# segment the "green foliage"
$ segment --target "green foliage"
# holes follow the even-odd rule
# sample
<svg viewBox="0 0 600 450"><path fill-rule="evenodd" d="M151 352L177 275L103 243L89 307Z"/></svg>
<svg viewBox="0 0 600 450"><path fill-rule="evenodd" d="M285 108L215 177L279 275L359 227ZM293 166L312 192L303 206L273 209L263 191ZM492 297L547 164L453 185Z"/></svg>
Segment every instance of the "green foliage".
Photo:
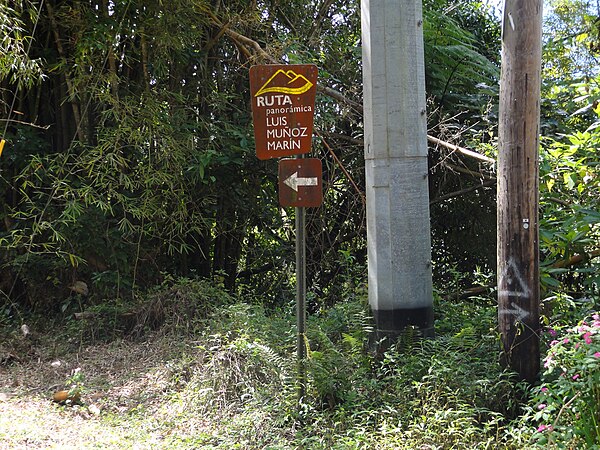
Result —
<svg viewBox="0 0 600 450"><path fill-rule="evenodd" d="M429 445L433 448L521 448L527 437L515 428L513 437L509 435L507 424L518 412L523 389L499 365L497 359L498 338L493 332L494 307L484 306L474 312L471 305L456 305L444 302L438 306L441 316L436 324L441 334L434 340L404 338L379 359L359 349L367 338L353 339L357 332L368 333L369 329L359 318L337 345L334 334L325 333L332 318L326 313L313 321L320 326L320 332L312 334L311 345L319 349L318 359L312 362L313 386L316 403L306 412L305 427L297 436L297 445L314 448L417 448L421 445ZM330 312L335 316L335 308Z"/></svg>
<svg viewBox="0 0 600 450"><path fill-rule="evenodd" d="M310 387L308 391L310 397L316 401L316 407L333 409L342 404L348 407L360 397L361 383L362 378L369 372L369 359L365 353L365 344L372 329L371 322L367 314L366 305L356 302L340 303L316 317L310 317L307 335L308 343L307 363Z"/></svg>
<svg viewBox="0 0 600 450"><path fill-rule="evenodd" d="M276 168L274 163L255 160L248 102L247 66L260 62L254 48L228 31L255 39L272 57L293 63L317 63L321 83L350 99L346 104L320 93L316 109L318 137L313 153L324 161L325 206L308 214L309 256L308 278L320 302L313 309L339 301L366 263L364 204L361 192L364 169L361 116L358 107L361 95L359 3L338 0L324 3L293 1L282 4L233 1L215 8L204 0L153 1L57 3L52 9L42 8L34 34L34 6L21 1L22 10L2 8L3 17L21 18L15 31L6 32L14 55L27 56L17 44L19 36L32 35L30 55L40 55L46 75L40 86L22 85L15 91L23 121L43 128L8 128L9 145L1 159L3 174L0 184L5 200L1 213L11 225L0 231L2 246L10 251L1 255L3 263L14 269L10 276L20 281L24 272L10 262L18 254L36 255L27 264L42 289L48 288L39 260L53 260L61 280L86 280L93 298L132 296L136 286L147 287L161 282L161 272L210 278L221 273L230 292L242 292L250 285L269 305L281 305L290 289L292 256L292 215L282 215L276 200ZM497 70L494 47L498 28L480 2L460 2L428 1L425 10L428 86L434 100L445 108L436 115L431 127L448 115L455 117L454 104L467 111L461 120L475 121L489 102L490 93L474 86L478 83L493 86ZM32 292L24 292L30 303L45 307ZM339 264L341 255L345 261L356 260L355 273L350 273L350 264ZM60 291L46 302L63 302Z"/></svg>
<svg viewBox="0 0 600 450"><path fill-rule="evenodd" d="M80 368L75 368L72 372L68 378L65 383L66 388L68 391L68 395L70 398L75 396L79 397L86 390L85 385L85 375Z"/></svg>
<svg viewBox="0 0 600 450"><path fill-rule="evenodd" d="M91 295L132 295L134 285L149 286L160 281L161 271L209 276L224 269L233 283L240 255L223 255L223 249L244 241L242 230L256 209L261 172L252 170L258 163L249 158L249 119L242 97L244 89L238 89L245 76L224 66L231 62L230 56L218 53L235 47L223 38L209 58L209 44L213 47L207 3L199 1L143 2L136 6L129 2L60 4L53 8L54 20L44 8L40 17L39 39L32 41L32 53L45 52L50 73L42 91L32 93L22 86L14 95L39 99L20 113L43 124L61 121L62 127L52 127L43 140L28 139L22 146L22 128L9 128L9 144L0 163L12 170L2 178L2 186L10 199L1 210L8 227L0 235L1 244L12 253L2 255L3 263L19 253L41 257L27 260L34 273L44 271L34 266L39 259L57 260L55 268L63 268L66 260L77 275L63 273L62 278L79 277L95 285ZM48 91L60 106L38 111ZM68 93L62 92L52 83L64 84L66 79ZM23 278L24 268L15 271L15 278ZM40 276L38 283L43 290L46 280ZM51 45L59 39L63 42L61 47ZM70 127L71 113L76 124ZM28 299L38 298L29 291Z"/></svg>
<svg viewBox="0 0 600 450"><path fill-rule="evenodd" d="M537 431L534 438L539 446L545 448L579 448L594 449L600 447L600 316L595 314L573 327L561 330L549 329L554 339L551 343L544 361L544 371L540 385L536 390L531 402L533 407L529 414L533 421L538 424Z"/></svg>
<svg viewBox="0 0 600 450"><path fill-rule="evenodd" d="M479 85L488 89L496 83L499 77L498 53L494 55L484 49L483 42L491 44L492 48L497 47L498 28L492 24L493 20L489 11L476 2L471 2L468 7L463 3L433 1L425 3L430 7L424 9L424 22L425 56L428 94L435 97L436 107L443 107L450 104L452 108L477 108L481 106L481 98L487 96L485 89L474 90L473 87Z"/></svg>
<svg viewBox="0 0 600 450"><path fill-rule="evenodd" d="M593 3L583 0L552 0L545 5L546 13L544 17L545 22L544 35L545 51L550 57L544 59L545 66L544 71L549 80L554 82L574 79L570 77L588 76L597 74L595 60L598 50L598 11L594 7Z"/></svg>
<svg viewBox="0 0 600 450"><path fill-rule="evenodd" d="M27 15L31 14L33 20L37 21L37 14L32 3L25 1L11 7L8 2L0 4L0 81L6 79L19 88L32 87L34 83L40 82L43 77L41 60L31 58L28 53L32 37L28 35L28 31L24 22L28 19Z"/></svg>
<svg viewBox="0 0 600 450"><path fill-rule="evenodd" d="M432 0L424 2L424 23L425 63L428 99L428 133L448 142L455 142L494 157L496 152L494 138L497 132L497 112L500 57L500 31L499 22L490 7L480 2L461 2ZM429 174L433 272L436 284L445 285L452 281L449 275L454 268L468 275L481 266L487 271L495 270L496 207L494 190L480 185L494 173L475 161L449 154L448 150L431 145L429 151ZM467 281L463 288L473 284Z"/></svg>
<svg viewBox="0 0 600 450"><path fill-rule="evenodd" d="M154 330L146 320L147 331L136 339L122 339L122 334L111 343L99 343L75 356L72 342L65 350L86 375L82 400L87 404L85 391L105 390L110 393L101 402L101 413L92 419L98 426L127 431L118 443L119 447L150 442L153 448L316 448L351 448L414 449L426 445L433 448L512 449L534 448L536 438L538 396L528 402L534 409L529 414L519 417L529 389L519 383L497 363L500 344L495 329L496 307L491 299L479 298L464 302L437 301L436 310L436 339L426 340L407 335L383 354L370 353L365 346L372 329L363 298L348 299L309 317L308 396L300 412L297 405L294 314L292 304L278 310L232 298L216 283L167 277L165 284L141 298L137 318L145 320L144 311L161 309L164 320ZM582 368L585 358L570 366L572 357L565 352L559 367ZM568 332L573 342L585 343L587 330ZM104 328L112 326L95 317L85 328ZM51 327L52 351L56 353L58 326ZM130 368L119 366L131 359L131 352L141 357ZM115 309L104 311L113 317L126 311ZM550 375L544 387L561 380ZM81 380L70 380L68 386L81 384ZM70 343L74 332L63 335ZM118 356L117 348L129 354ZM67 356L58 356L65 364ZM588 338L596 340L595 331ZM99 377L98 369L107 371ZM89 360L95 354L99 361ZM15 334L14 340L24 340Z"/></svg>
<svg viewBox="0 0 600 450"><path fill-rule="evenodd" d="M593 102L587 102L590 87L597 85L597 81L592 81L598 76L597 61L599 36L598 31L598 16L600 12L592 2L581 0L552 0L545 5L544 24L544 41L542 101L542 130L544 134L571 133L573 129L585 129L595 120L592 111ZM577 86L577 91L572 90Z"/></svg>
<svg viewBox="0 0 600 450"><path fill-rule="evenodd" d="M211 2L204 0L82 1L53 3L55 22L47 9L27 1L0 4L0 80L6 114L14 95L22 124L11 123L6 132L7 146L1 158L0 321L9 324L19 310L69 313L81 309L96 314L90 321L68 321L68 332L85 340L161 335L191 339L183 354L165 363L167 401L150 427L167 427L169 444L210 448L527 448L535 420L554 429L540 430L535 439L595 443L594 427L581 416L584 400L598 395L595 353L582 353L588 339L596 346L596 331L570 330L561 342L554 344L544 387L536 391L535 406L547 404L515 422L527 392L498 366L497 308L485 296L459 302L436 299L436 340L419 340L408 333L383 355L373 355L364 347L372 332L365 301L366 246L363 189L364 162L362 140L359 1ZM541 162L541 229L542 271L547 323L574 319L598 300L599 184L598 169L600 81L593 61L598 47L597 19L585 1L555 0L547 17L553 34L545 37L543 148ZM343 94L347 103L318 93L314 155L324 160L324 206L308 213L310 307L307 338L308 399L297 413L294 352L296 343L293 308L293 214L276 206L276 164L255 159L248 103L247 67L263 60L246 35L274 58L293 63L317 63L322 84ZM424 34L430 132L448 140L464 141L493 156L500 39L499 21L481 1L428 0L424 2ZM474 186L494 174L443 150L430 149L434 268L438 286L459 291L476 273L494 270L495 202L490 188L438 199ZM78 279L90 285L91 298L76 297L68 287ZM194 423L201 432L178 433L182 418ZM137 420L145 414L142 406L126 417Z"/></svg>
<svg viewBox="0 0 600 450"><path fill-rule="evenodd" d="M581 291L597 295L599 286L597 257L599 253L600 229L600 181L596 151L600 143L600 106L593 106L598 96L598 88L592 88L595 82L589 84L589 96L581 102L589 102L597 120L583 131L576 131L554 138L545 138L540 166L542 218L540 224L540 242L545 261L542 266L542 281L548 290L558 290L562 283L569 291ZM572 89L580 89L576 85Z"/></svg>
<svg viewBox="0 0 600 450"><path fill-rule="evenodd" d="M496 309L492 301L483 298L463 303L438 301L436 325L438 336L434 341L406 337L382 355L371 354L366 346L372 329L364 298L358 296L309 316L307 338L308 395L300 412L297 407L295 318L291 304L275 310L267 309L258 302L250 303L232 299L220 286L197 280L168 279L163 286L147 294L135 310L141 326L147 326L146 338L159 336L177 341L178 355L155 361L156 369L145 373L144 379L153 380L165 397L161 402L152 399L126 413L126 418L107 416L105 420L127 420L130 426L155 428L163 431L165 448L200 446L206 448L366 448L412 449L425 444L435 448L472 448L521 449L533 433L531 426L513 427L511 423L518 413L525 390L498 363L499 340L494 331ZM164 320L153 331L144 312L160 310ZM122 314L123 310L112 310L112 317ZM94 384L86 378L86 388Z"/></svg>
<svg viewBox="0 0 600 450"><path fill-rule="evenodd" d="M250 404L256 407L276 400L280 402L289 394L288 387L292 387L289 378L293 366L288 359L283 357L267 345L252 341L244 336L233 338L213 333L203 345L201 359L190 362L189 368L173 368L172 376L185 387L181 395L185 397L186 402L199 413L217 416L225 414ZM195 364L202 364L203 370L194 370Z"/></svg>
<svg viewBox="0 0 600 450"><path fill-rule="evenodd" d="M233 304L234 300L222 287L204 279L176 278L165 274L163 284L145 291L136 290L133 298L128 297L105 299L101 302L91 304L87 300L80 297L69 297L76 300L71 303L64 302L68 310L62 312L70 319L66 321L69 334L76 335L83 342L108 341L121 338L141 339L150 334L158 332L165 335L187 335L202 327L204 323L218 311ZM79 320L74 320L67 313L81 313Z"/></svg>

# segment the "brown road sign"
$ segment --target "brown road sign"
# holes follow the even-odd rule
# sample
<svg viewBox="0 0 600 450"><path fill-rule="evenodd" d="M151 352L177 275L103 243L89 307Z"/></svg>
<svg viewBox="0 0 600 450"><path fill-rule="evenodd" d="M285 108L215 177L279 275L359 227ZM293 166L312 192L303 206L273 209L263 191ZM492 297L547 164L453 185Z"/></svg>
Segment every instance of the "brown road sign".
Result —
<svg viewBox="0 0 600 450"><path fill-rule="evenodd" d="M312 158L306 158L304 159L286 159L279 161L279 198L281 206L308 207L316 207L322 205L322 167L320 159Z"/></svg>
<svg viewBox="0 0 600 450"><path fill-rule="evenodd" d="M318 68L314 65L259 65L250 67L250 87L257 158L262 159L268 159L308 153L311 147Z"/></svg>

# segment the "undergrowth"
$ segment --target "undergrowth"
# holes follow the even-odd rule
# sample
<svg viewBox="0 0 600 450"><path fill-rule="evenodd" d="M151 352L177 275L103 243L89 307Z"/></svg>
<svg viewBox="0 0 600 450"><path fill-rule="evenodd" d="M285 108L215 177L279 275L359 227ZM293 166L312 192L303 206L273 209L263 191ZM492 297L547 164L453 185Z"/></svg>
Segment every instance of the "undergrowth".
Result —
<svg viewBox="0 0 600 450"><path fill-rule="evenodd" d="M493 299L480 297L458 302L437 300L436 306L436 338L423 340L408 332L383 353L372 352L368 345L372 327L365 298L355 297L309 316L307 338L308 389L306 398L298 406L296 380L296 330L292 303L274 311L258 302L238 301L209 283L192 280L175 281L146 295L132 310L142 311L130 330L121 330L121 339L147 346L165 345L163 357L155 359L155 366L144 375L146 384L155 379L153 391L138 389L142 402L125 412L109 407L99 418L112 426L127 424L128 433L122 448L285 449L508 449L544 448L550 442L567 442L561 448L584 448L567 444L569 436L555 434L560 430L577 431L577 411L563 411L557 419L556 412L569 407L563 398L546 396L547 413L555 412L554 418L545 416L537 409L546 390L523 385L499 365L500 342L496 331L497 311ZM592 379L598 378L597 350L582 358ZM569 384L547 374L543 385L573 392ZM583 342L597 339L596 333L576 335ZM160 322L148 321L149 311L159 312ZM150 432L159 437L151 441L139 437ZM78 320L70 325L69 332L83 324ZM558 356L559 345L554 342L550 350ZM553 431L540 426L555 421ZM580 434L572 442L587 440Z"/></svg>
<svg viewBox="0 0 600 450"><path fill-rule="evenodd" d="M365 298L339 303L328 310L308 317L308 396L301 405L297 405L295 348L296 342L293 305L275 311L266 309L258 303L235 303L215 310L203 324L193 359L173 370L173 377L181 387L170 400L179 408L164 408L162 420L200 415L216 425L213 432L201 436L185 435L186 444L210 448L403 448L407 449L462 448L522 448L529 438L528 431L510 427L518 415L525 390L498 363L499 342L494 330L495 311L492 303L484 299L468 304L440 304L437 308L437 339L425 340L407 335L381 355L370 352L366 345L372 329Z"/></svg>

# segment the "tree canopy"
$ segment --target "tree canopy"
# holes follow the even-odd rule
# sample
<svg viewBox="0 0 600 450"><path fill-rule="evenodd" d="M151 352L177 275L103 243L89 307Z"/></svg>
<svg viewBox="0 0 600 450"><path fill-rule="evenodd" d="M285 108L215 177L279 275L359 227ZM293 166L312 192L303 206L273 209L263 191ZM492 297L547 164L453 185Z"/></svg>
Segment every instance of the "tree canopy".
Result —
<svg viewBox="0 0 600 450"><path fill-rule="evenodd" d="M120 0L23 0L0 4L0 78L3 139L7 142L0 159L1 226L0 233L0 287L9 312L21 306L34 309L63 307L77 280L87 283L94 299L130 297L136 290L158 284L167 274L217 278L231 291L260 293L265 304L280 304L289 292L293 265L291 212L277 206L275 164L255 158L249 103L248 72L250 65L276 62L317 64L320 72L313 155L323 160L325 204L308 215L308 276L315 307L338 301L347 287L361 282L366 260L362 133L360 9L358 1L324 0L320 1ZM547 61L545 72L542 164L543 208L543 257L548 290L566 281L577 293L599 288L590 265L598 249L598 178L597 174L598 116L598 73L588 67L597 54L597 17L574 1L556 2L549 20L554 32L546 41ZM423 4L429 135L494 157L495 149L501 26L493 11L479 1L425 0ZM465 157L432 140L430 151L430 188L435 281L441 286L465 273L479 273L483 281L495 267L495 177L493 165ZM576 32L564 25L575 16L582 21ZM572 258L582 258L574 267Z"/></svg>

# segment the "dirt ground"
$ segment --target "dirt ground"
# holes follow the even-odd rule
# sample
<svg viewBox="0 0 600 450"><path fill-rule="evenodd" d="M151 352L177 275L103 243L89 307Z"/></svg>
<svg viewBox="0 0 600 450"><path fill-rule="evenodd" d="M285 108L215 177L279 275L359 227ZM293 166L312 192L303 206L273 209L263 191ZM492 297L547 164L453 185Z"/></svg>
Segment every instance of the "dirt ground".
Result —
<svg viewBox="0 0 600 450"><path fill-rule="evenodd" d="M30 339L19 337L0 344L0 449L22 449L55 448L65 449L100 448L159 448L164 438L157 420L153 420L153 414L159 410L168 391L168 374L163 363L173 349L171 343L147 340L135 342L124 340L80 347L74 342L59 349L52 341L32 343ZM53 393L71 387L68 379L77 371L82 374L81 389L81 405L60 405L53 401Z"/></svg>

